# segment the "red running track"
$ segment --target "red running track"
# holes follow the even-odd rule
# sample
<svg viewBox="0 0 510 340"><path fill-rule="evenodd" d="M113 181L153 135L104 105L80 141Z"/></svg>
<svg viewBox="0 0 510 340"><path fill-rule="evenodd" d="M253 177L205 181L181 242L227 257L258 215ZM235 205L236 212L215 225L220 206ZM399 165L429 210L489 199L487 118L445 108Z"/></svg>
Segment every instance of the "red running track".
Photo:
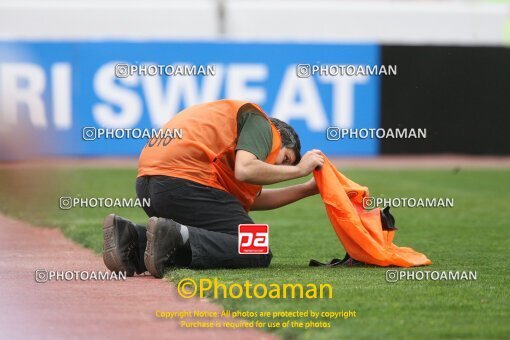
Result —
<svg viewBox="0 0 510 340"><path fill-rule="evenodd" d="M208 311L221 311L220 307L205 300L195 299L186 300L178 296L175 286L163 280L156 279L151 276L138 276L118 281L50 281L38 284L35 280L35 271L39 269L65 271L106 271L101 257L65 238L60 230L34 227L22 222L0 215L0 339L63 339L76 338L97 339L101 338L116 339L152 339L156 338L169 339L221 339L232 338L255 339L272 339L274 336L256 330L212 329L188 329L179 327L179 320L161 319L155 316L156 309L167 311L193 310Z"/></svg>

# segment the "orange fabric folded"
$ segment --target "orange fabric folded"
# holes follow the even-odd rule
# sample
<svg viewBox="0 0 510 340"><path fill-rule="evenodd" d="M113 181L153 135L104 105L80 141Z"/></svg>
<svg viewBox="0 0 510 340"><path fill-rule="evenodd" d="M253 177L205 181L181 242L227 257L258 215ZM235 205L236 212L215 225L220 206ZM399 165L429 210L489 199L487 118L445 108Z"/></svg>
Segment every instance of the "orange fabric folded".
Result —
<svg viewBox="0 0 510 340"><path fill-rule="evenodd" d="M338 172L326 157L324 166L319 170L314 171L314 176L329 218L336 233L348 254L356 260L369 264L380 266L391 266L408 267L426 265L433 263L425 255L407 247L399 247L393 244L394 231L383 230L381 224L380 209L365 210L362 204L364 197L368 196L368 188L359 185Z"/></svg>

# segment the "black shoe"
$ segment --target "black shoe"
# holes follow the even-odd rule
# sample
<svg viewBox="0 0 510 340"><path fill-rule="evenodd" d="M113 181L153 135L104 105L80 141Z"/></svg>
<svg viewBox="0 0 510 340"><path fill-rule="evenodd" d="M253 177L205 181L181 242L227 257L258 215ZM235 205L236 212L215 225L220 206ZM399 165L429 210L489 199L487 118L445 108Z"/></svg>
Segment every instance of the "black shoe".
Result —
<svg viewBox="0 0 510 340"><path fill-rule="evenodd" d="M148 219L147 230L147 244L144 259L145 265L148 271L155 277L162 278L167 268L175 265L175 254L177 250L183 247L183 242L180 230L180 225L176 222L170 219L152 217Z"/></svg>
<svg viewBox="0 0 510 340"><path fill-rule="evenodd" d="M363 266L366 265L365 263L358 261L350 257L347 260L341 264L344 266L351 267L359 266Z"/></svg>
<svg viewBox="0 0 510 340"><path fill-rule="evenodd" d="M345 266L349 267L362 266L368 266L370 265L360 261L358 261L352 258L351 258L349 254L346 254L344 258L341 260L337 258L332 259L329 263L323 263L316 260L310 260L309 265L309 266L314 267L325 266L330 267Z"/></svg>
<svg viewBox="0 0 510 340"><path fill-rule="evenodd" d="M135 273L140 274L146 271L141 259L137 244L138 238L134 223L128 220L114 214L110 214L103 220L103 259L107 268L113 272L126 272L126 275L130 277Z"/></svg>

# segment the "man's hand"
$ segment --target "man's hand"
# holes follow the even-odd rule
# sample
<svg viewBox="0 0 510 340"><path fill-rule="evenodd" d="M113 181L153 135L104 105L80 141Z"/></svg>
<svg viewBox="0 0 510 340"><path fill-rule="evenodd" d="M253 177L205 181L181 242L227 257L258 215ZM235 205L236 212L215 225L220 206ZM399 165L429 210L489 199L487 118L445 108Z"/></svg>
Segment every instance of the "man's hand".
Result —
<svg viewBox="0 0 510 340"><path fill-rule="evenodd" d="M323 155L321 151L316 149L312 149L314 150L309 151L303 156L301 160L297 166L300 170L303 177L309 174L314 170L323 166L324 164L324 159Z"/></svg>
<svg viewBox="0 0 510 340"><path fill-rule="evenodd" d="M319 192L314 176L312 178L303 184L305 186L308 196L310 196L318 194Z"/></svg>

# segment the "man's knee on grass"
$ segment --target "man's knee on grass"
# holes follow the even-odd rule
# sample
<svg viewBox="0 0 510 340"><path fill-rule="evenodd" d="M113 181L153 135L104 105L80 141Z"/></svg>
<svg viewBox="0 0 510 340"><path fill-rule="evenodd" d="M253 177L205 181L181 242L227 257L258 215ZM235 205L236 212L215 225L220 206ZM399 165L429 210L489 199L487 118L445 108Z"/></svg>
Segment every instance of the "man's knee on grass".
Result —
<svg viewBox="0 0 510 340"><path fill-rule="evenodd" d="M270 251L268 254L252 255L247 255L250 256L257 256L257 265L256 267L266 268L269 267L270 264L272 259L272 254Z"/></svg>
<svg viewBox="0 0 510 340"><path fill-rule="evenodd" d="M272 259L272 254L270 251L268 254L264 254L262 259L262 263L261 267L269 267L270 264Z"/></svg>

